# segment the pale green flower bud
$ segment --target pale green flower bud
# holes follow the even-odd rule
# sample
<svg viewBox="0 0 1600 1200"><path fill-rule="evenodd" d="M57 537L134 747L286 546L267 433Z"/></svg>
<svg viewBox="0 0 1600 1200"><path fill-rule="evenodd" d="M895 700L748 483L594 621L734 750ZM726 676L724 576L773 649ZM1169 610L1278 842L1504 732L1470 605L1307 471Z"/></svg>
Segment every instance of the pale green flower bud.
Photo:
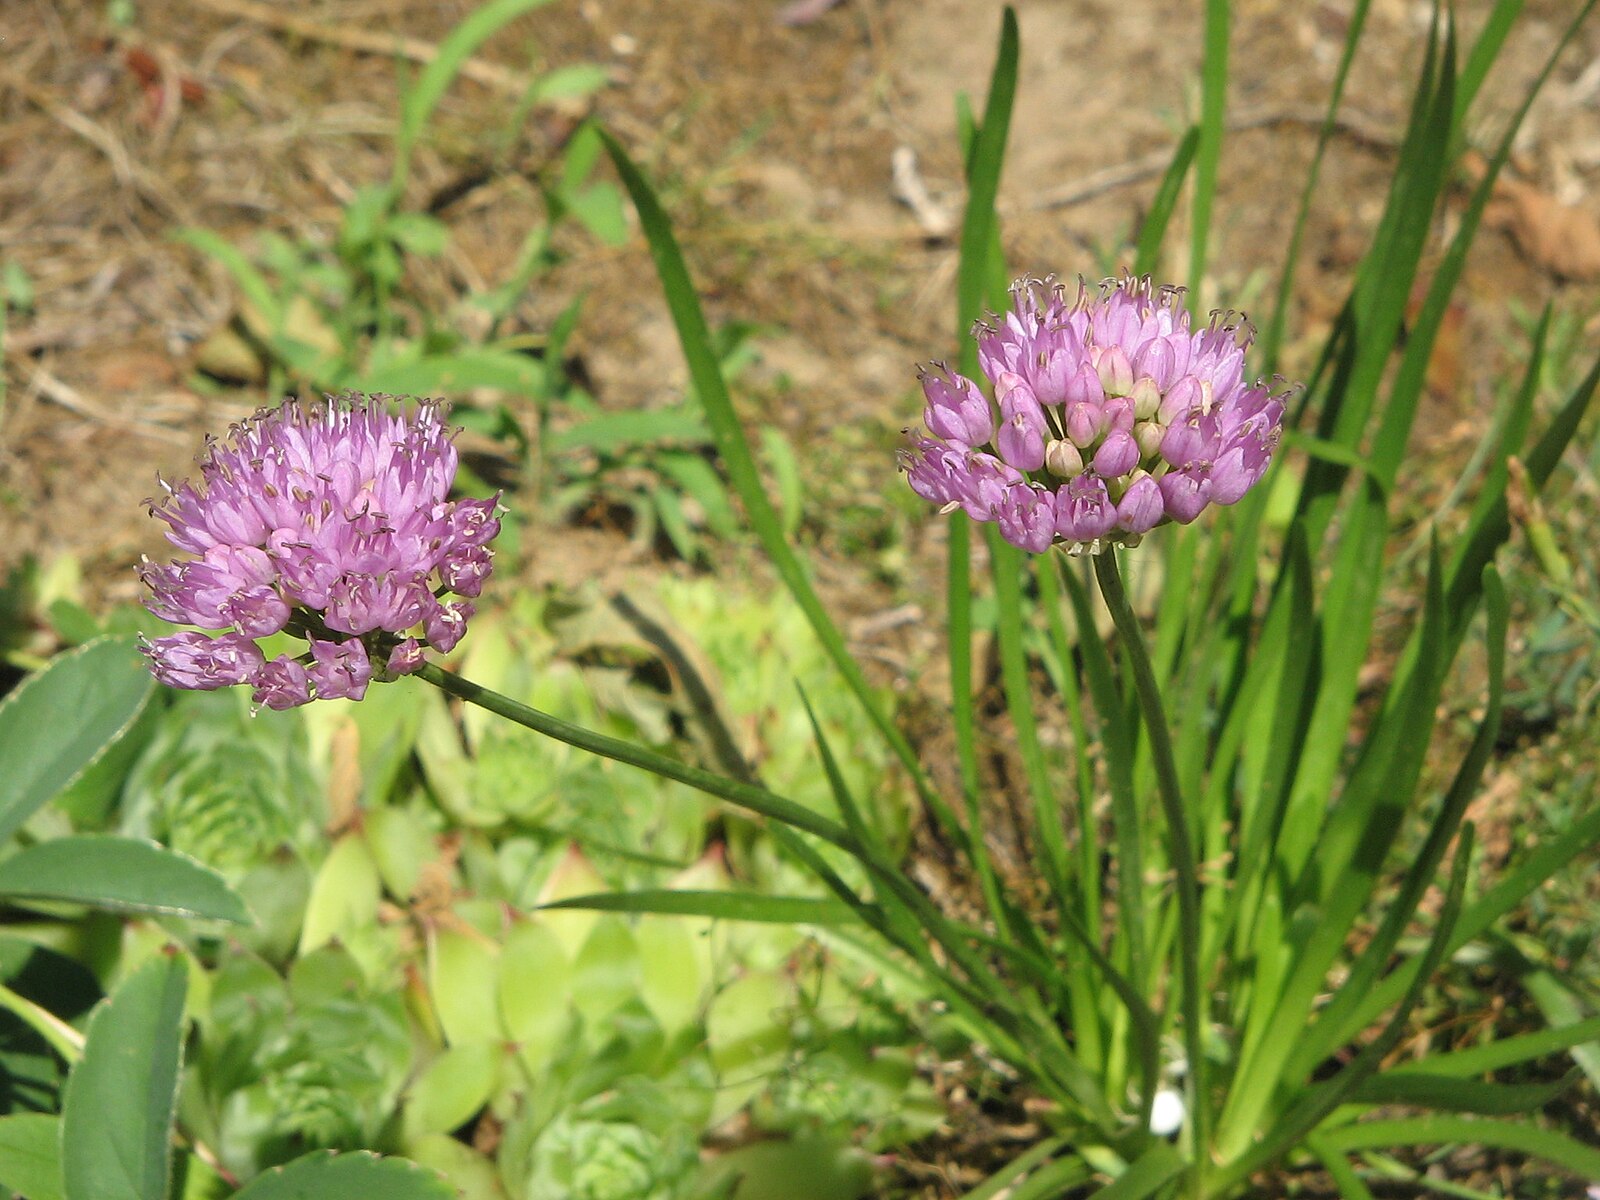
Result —
<svg viewBox="0 0 1600 1200"><path fill-rule="evenodd" d="M1053 439L1047 445L1045 455L1045 467L1051 474L1064 478L1072 478L1082 473L1084 469L1083 458L1078 448L1070 441L1063 439Z"/></svg>
<svg viewBox="0 0 1600 1200"><path fill-rule="evenodd" d="M1165 428L1156 420L1141 420L1133 427L1133 436L1139 448L1142 459L1149 459L1157 455L1165 433Z"/></svg>

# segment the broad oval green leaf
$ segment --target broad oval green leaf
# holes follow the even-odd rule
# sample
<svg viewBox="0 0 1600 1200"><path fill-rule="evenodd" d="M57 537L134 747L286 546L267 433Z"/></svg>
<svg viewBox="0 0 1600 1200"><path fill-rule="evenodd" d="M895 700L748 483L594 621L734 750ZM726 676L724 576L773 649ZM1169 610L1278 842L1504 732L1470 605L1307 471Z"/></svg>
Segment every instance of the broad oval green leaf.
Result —
<svg viewBox="0 0 1600 1200"><path fill-rule="evenodd" d="M448 1133L462 1125L487 1103L494 1088L505 1054L502 1042L479 1041L450 1047L426 1066L408 1088L403 1120L403 1131L408 1141L429 1134Z"/></svg>
<svg viewBox="0 0 1600 1200"><path fill-rule="evenodd" d="M0 1189L20 1194L31 1200L64 1200L60 1155L60 1117L41 1113L20 1113L0 1118Z"/></svg>
<svg viewBox="0 0 1600 1200"><path fill-rule="evenodd" d="M154 680L129 638L98 639L59 656L0 701L0 761L7 765L0 775L0 843L9 837L37 810L76 779L135 721L154 689Z"/></svg>
<svg viewBox="0 0 1600 1200"><path fill-rule="evenodd" d="M434 1006L447 1043L453 1046L479 1042L486 1038L502 1036L499 1007L500 948L468 926L436 928L429 936L429 983Z"/></svg>
<svg viewBox="0 0 1600 1200"><path fill-rule="evenodd" d="M236 1194L235 1200L378 1200L455 1200L455 1192L441 1178L402 1158L383 1158L364 1152L337 1155L331 1152L316 1152L264 1173Z"/></svg>
<svg viewBox="0 0 1600 1200"><path fill-rule="evenodd" d="M82 1058L70 1077L64 1094L61 1131L63 1193L66 1200L165 1200L170 1175L172 1126L180 1063L182 1023L188 972L183 957L163 954L136 970L91 1014Z"/></svg>
<svg viewBox="0 0 1600 1200"><path fill-rule="evenodd" d="M520 1054L531 1075L537 1077L554 1052L569 1025L571 962L557 935L542 922L520 921L511 927L502 947L499 982L499 1009L505 1032L518 1046Z"/></svg>
<svg viewBox="0 0 1600 1200"><path fill-rule="evenodd" d="M242 900L214 870L186 856L146 840L110 835L90 834L58 838L32 846L0 863L0 897L71 902L113 911L173 914L248 924L252 919Z"/></svg>

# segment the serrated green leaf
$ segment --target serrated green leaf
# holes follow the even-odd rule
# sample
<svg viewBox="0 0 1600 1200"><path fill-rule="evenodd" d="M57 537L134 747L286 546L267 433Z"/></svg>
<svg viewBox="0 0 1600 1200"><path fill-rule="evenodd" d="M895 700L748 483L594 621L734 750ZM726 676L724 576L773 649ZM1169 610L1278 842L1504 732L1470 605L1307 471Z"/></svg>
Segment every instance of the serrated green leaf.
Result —
<svg viewBox="0 0 1600 1200"><path fill-rule="evenodd" d="M60 1117L41 1113L20 1113L0 1118L0 1187L24 1196L29 1200L64 1200L60 1154Z"/></svg>
<svg viewBox="0 0 1600 1200"><path fill-rule="evenodd" d="M406 1142L403 1152L422 1167L439 1172L457 1192L461 1200L506 1200L506 1195L494 1162L481 1152L452 1137L441 1134L431 1134Z"/></svg>
<svg viewBox="0 0 1600 1200"><path fill-rule="evenodd" d="M102 834L87 834L57 838L31 846L0 863L0 896L23 900L36 899L69 902L112 911L172 914L247 924L252 920L243 902L217 872L186 856L146 840Z"/></svg>
<svg viewBox="0 0 1600 1200"><path fill-rule="evenodd" d="M161 955L132 974L90 1015L83 1055L65 1088L61 1126L64 1200L166 1200L171 1160L171 1133L181 1054L182 1017L188 977L187 961L176 955Z"/></svg>
<svg viewBox="0 0 1600 1200"><path fill-rule="evenodd" d="M379 1200L456 1200L455 1193L443 1179L413 1163L399 1158L382 1158L364 1151L339 1155L319 1151L262 1174L239 1192L234 1200Z"/></svg>
<svg viewBox="0 0 1600 1200"><path fill-rule="evenodd" d="M0 701L0 790L0 843L11 836L36 810L73 782L116 739L132 725L154 690L154 679L129 638L105 638L62 654Z"/></svg>

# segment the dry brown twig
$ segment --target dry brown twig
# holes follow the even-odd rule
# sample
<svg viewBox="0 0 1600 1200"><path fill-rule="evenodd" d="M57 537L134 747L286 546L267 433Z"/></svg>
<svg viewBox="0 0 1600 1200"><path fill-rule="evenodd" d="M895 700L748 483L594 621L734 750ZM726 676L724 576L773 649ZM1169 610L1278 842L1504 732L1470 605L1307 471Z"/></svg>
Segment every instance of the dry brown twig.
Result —
<svg viewBox="0 0 1600 1200"><path fill-rule="evenodd" d="M25 391L86 419L153 439L180 445L190 444L188 436L170 428L130 418L108 410L87 399L76 389L42 367L30 366L26 361L12 357L9 363L22 374Z"/></svg>
<svg viewBox="0 0 1600 1200"><path fill-rule="evenodd" d="M12 89L57 122L95 147L107 158L119 182L136 193L169 218L181 224L195 224L193 215L186 203L154 173L133 158L124 144L112 131L78 111L43 87L9 70L0 70L0 86Z"/></svg>
<svg viewBox="0 0 1600 1200"><path fill-rule="evenodd" d="M1164 149L1091 174L1069 186L1034 197L1027 206L1030 210L1045 210L1072 206L1113 190L1156 177L1166 170L1172 159L1171 150ZM1325 120L1325 112L1313 109L1276 109L1267 111L1240 114L1226 123L1227 131L1236 133L1282 125L1294 125L1320 128ZM1393 135L1363 118L1351 115L1337 115L1334 121L1334 129L1361 144L1382 149L1392 149L1399 144Z"/></svg>
<svg viewBox="0 0 1600 1200"><path fill-rule="evenodd" d="M295 14L292 8L248 0L197 0L198 6L216 14L245 20L305 39L374 55L401 57L420 64L430 63L439 55L438 45L417 38L345 26L324 24ZM476 58L468 58L461 67L460 75L482 85L509 95L522 96L530 86L530 80L520 74Z"/></svg>

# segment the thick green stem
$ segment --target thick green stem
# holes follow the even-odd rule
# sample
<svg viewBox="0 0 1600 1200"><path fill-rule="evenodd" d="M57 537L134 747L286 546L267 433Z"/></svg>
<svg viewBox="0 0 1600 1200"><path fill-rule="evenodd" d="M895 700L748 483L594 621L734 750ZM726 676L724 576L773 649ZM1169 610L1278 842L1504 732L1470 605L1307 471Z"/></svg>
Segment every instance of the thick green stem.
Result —
<svg viewBox="0 0 1600 1200"><path fill-rule="evenodd" d="M1188 1138L1193 1150L1192 1194L1203 1195L1205 1170L1210 1158L1203 1029L1204 1007L1199 968L1200 930L1200 895L1194 845L1182 796L1162 699L1139 623L1129 604L1114 549L1094 557L1096 580L1133 666L1135 687L1148 734L1168 836L1170 856L1175 873L1179 914L1179 935L1175 945L1181 986L1180 999L1187 1064L1186 1095Z"/></svg>
<svg viewBox="0 0 1600 1200"><path fill-rule="evenodd" d="M38 1005L5 986L0 984L0 1008L11 1012L35 1032L69 1064L75 1064L82 1055L84 1040L82 1033Z"/></svg>

